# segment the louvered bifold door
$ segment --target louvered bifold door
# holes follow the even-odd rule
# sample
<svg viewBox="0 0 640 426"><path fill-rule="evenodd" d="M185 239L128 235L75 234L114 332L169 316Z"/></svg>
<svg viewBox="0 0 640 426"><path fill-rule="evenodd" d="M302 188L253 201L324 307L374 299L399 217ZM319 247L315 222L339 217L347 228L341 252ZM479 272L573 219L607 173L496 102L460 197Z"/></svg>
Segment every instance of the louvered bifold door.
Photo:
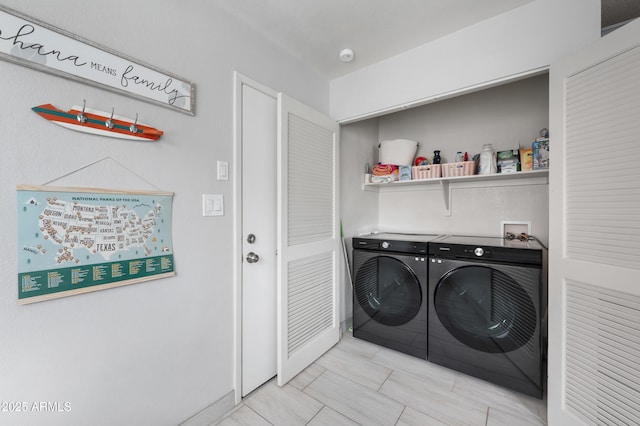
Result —
<svg viewBox="0 0 640 426"><path fill-rule="evenodd" d="M548 419L550 425L640 425L640 22L633 22L602 38L593 48L551 66L550 91L551 137L550 202L549 359Z"/></svg>
<svg viewBox="0 0 640 426"><path fill-rule="evenodd" d="M338 289L338 274L341 258L339 254L340 243L339 234L337 181L338 151L338 124L333 120L283 95L279 95L278 164L278 322L278 384L283 385L334 345L339 340Z"/></svg>

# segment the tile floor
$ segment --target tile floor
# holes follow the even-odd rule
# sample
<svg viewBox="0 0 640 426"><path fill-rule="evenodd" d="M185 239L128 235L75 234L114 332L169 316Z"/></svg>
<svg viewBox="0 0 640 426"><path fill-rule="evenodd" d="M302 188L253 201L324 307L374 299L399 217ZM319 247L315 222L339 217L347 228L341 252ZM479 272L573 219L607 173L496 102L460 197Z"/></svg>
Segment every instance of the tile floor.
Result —
<svg viewBox="0 0 640 426"><path fill-rule="evenodd" d="M222 426L243 425L367 425L437 425L519 426L530 425L546 425L546 406L545 402L436 365L431 363L354 338L349 334L344 335L339 343L323 356L283 387L278 387L275 381L268 382L247 397L217 424Z"/></svg>

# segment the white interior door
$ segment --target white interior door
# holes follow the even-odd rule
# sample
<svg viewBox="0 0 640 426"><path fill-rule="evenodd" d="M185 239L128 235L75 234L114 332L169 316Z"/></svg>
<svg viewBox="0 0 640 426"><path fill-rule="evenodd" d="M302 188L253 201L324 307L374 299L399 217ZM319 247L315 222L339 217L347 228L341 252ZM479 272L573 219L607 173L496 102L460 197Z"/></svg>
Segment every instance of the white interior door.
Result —
<svg viewBox="0 0 640 426"><path fill-rule="evenodd" d="M276 170L277 98L265 88L260 89L242 82L241 93L242 171L242 243L243 262L242 266L242 336L241 357L242 393L243 397L277 374L276 354Z"/></svg>
<svg viewBox="0 0 640 426"><path fill-rule="evenodd" d="M339 340L338 291L340 260L340 249L337 169L338 165L338 124L333 120L279 93L278 128L278 288L277 328L278 334L277 360L278 368L278 384L283 385L325 352Z"/></svg>
<svg viewBox="0 0 640 426"><path fill-rule="evenodd" d="M640 424L640 168L637 163L640 158L640 19L606 36L589 49L550 67L550 128L551 132L550 205L549 358L548 419L550 425L599 424Z"/></svg>

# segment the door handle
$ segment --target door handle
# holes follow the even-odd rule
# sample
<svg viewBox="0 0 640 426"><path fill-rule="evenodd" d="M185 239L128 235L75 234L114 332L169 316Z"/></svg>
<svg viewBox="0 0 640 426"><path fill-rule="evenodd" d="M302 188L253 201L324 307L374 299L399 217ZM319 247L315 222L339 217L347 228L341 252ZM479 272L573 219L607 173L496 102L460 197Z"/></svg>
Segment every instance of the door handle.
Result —
<svg viewBox="0 0 640 426"><path fill-rule="evenodd" d="M250 263L255 263L259 261L259 256L255 253L253 252L249 252L246 257L247 262Z"/></svg>

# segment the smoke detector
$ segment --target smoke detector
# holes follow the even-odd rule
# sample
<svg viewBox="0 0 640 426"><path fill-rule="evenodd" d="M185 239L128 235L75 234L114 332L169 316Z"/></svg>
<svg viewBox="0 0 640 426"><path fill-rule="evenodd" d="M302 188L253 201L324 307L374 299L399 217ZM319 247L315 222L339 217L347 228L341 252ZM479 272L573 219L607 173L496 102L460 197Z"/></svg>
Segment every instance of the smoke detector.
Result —
<svg viewBox="0 0 640 426"><path fill-rule="evenodd" d="M342 62L349 62L353 61L355 55L353 50L348 48L341 50L339 54L339 57Z"/></svg>

